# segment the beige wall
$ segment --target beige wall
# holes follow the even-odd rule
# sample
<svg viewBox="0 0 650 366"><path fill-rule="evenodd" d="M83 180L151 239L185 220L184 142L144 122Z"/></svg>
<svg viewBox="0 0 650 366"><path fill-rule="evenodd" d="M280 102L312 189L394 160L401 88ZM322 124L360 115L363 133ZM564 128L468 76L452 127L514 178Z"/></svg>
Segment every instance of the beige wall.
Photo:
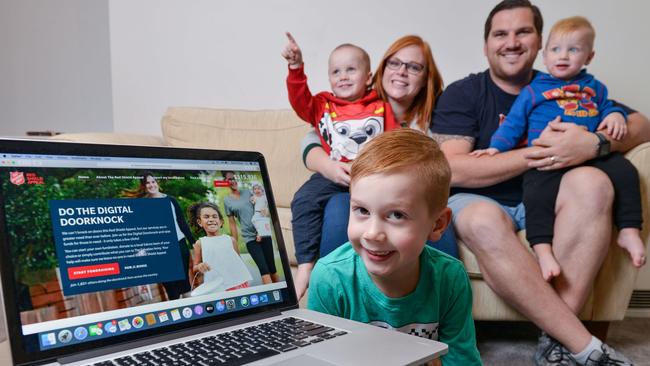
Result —
<svg viewBox="0 0 650 366"><path fill-rule="evenodd" d="M0 5L0 135L22 135L29 130L51 130L68 132L95 131L109 132L113 130L113 111L111 87L108 16L108 0L61 0L57 1L39 0L1 0Z"/></svg>
<svg viewBox="0 0 650 366"><path fill-rule="evenodd" d="M332 0L328 1L248 0L131 0L1 0L0 5L0 103L0 135L17 135L31 129L51 129L69 132L108 131L160 134L159 120L166 107L172 105L191 105L253 109L289 107L284 84L286 64L279 54L285 43L284 31L290 30L303 47L311 88L316 91L329 88L326 81L326 61L329 50L342 42L354 42L367 49L376 62L390 43L403 34L416 33L429 40L446 84L472 72L483 70L486 66L482 51L482 31L484 19L496 0L406 0L400 2L381 0ZM650 73L645 72L650 55L650 47L645 46L650 35L650 3L642 0L613 1L609 0L538 0L548 27L560 17L579 14L589 17L597 28L596 57L589 69L608 85L612 96L650 115L650 105L646 86L650 84Z"/></svg>
<svg viewBox="0 0 650 366"><path fill-rule="evenodd" d="M484 20L496 1L458 0L410 0L400 1L370 0L290 1L286 0L184 1L137 0L133 1L109 1L115 131L159 132L159 118L168 105L194 105L239 108L289 108L285 86L286 64L279 54L285 43L284 31L290 30L302 46L311 87L315 91L327 89L326 62L329 51L339 43L352 42L364 47L374 61L378 60L391 42L403 34L416 33L429 40L446 84L470 73L486 68L482 37ZM650 36L649 3L641 0L615 2L608 0L578 0L572 1L540 0L535 2L542 10L548 28L559 18L579 14L589 17L597 29L596 57L589 69L609 86L612 96L650 115L650 105L646 86L650 85L650 73L644 72L650 59L650 47L644 46Z"/></svg>

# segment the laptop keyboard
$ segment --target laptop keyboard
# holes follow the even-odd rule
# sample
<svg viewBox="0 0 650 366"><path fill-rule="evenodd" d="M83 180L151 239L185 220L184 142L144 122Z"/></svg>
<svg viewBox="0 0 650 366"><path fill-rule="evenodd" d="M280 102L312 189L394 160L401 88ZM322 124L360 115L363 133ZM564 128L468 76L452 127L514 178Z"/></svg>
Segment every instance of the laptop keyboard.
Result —
<svg viewBox="0 0 650 366"><path fill-rule="evenodd" d="M271 322L177 344L111 360L93 364L95 366L130 366L134 365L145 366L173 366L200 365L204 366L221 365L241 365L259 360L347 334L346 332L319 324L295 318L291 317Z"/></svg>

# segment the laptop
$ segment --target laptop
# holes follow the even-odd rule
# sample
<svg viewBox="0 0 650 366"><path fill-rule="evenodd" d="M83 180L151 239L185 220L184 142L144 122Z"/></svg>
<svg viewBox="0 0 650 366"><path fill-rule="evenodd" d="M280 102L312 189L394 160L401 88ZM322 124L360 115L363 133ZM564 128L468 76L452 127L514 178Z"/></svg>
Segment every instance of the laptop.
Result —
<svg viewBox="0 0 650 366"><path fill-rule="evenodd" d="M447 353L446 344L299 308L265 161L261 153L249 152L0 139L0 258L3 300L14 365L212 365L216 364L299 365L421 364ZM233 207L225 208L233 189L234 179L241 198L262 187L268 211L253 227L267 226L264 238L270 241L277 275L274 282L264 283L257 265L243 240L242 224ZM186 208L207 201L222 214L220 231L209 236L201 227L184 229L190 220ZM202 242L203 261L217 260L213 274L193 272L197 251L187 254L191 246L186 237ZM223 249L224 256L209 254L208 245ZM230 226L232 220L239 234L234 242ZM219 238L221 244L213 244L212 238Z"/></svg>

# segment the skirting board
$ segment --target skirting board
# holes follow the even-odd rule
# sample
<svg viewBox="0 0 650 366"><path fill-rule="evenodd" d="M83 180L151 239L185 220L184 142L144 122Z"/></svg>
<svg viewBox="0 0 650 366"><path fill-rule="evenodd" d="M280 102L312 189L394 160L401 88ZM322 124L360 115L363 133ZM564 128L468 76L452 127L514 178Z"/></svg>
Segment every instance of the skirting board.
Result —
<svg viewBox="0 0 650 366"><path fill-rule="evenodd" d="M626 318L650 318L650 308L648 309L632 308L628 308L625 315Z"/></svg>

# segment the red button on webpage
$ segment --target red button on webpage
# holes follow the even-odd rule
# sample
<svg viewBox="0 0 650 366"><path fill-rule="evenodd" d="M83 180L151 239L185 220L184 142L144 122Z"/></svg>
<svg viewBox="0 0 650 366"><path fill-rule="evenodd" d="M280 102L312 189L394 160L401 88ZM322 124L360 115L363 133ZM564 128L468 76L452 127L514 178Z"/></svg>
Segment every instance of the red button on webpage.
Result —
<svg viewBox="0 0 650 366"><path fill-rule="evenodd" d="M230 185L231 184L227 181L223 180L215 180L213 181L214 187L229 187Z"/></svg>
<svg viewBox="0 0 650 366"><path fill-rule="evenodd" d="M109 264L104 264L88 266L72 267L68 268L68 276L70 280L98 277L120 274L120 269L118 263L107 263Z"/></svg>

